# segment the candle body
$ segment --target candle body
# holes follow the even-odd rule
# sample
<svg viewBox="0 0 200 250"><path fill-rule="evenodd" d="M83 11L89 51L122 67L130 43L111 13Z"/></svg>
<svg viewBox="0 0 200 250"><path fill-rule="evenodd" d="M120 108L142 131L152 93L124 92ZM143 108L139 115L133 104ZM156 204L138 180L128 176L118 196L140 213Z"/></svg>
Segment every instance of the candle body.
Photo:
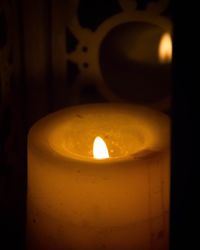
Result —
<svg viewBox="0 0 200 250"><path fill-rule="evenodd" d="M168 235L169 191L169 150L167 149L157 152L151 152L134 159L105 161L105 163L97 160L87 161L61 156L50 146L51 142L45 141L45 135L39 132L40 126L45 127L45 122L35 128L30 136L28 154L28 198L27 202L28 208L27 218L28 240L28 249L46 249L50 250L71 249L123 249L132 250L130 249L145 250L150 249L163 250L167 249ZM37 143L32 142L37 137L45 142L50 151L42 151L41 148L37 148Z"/></svg>

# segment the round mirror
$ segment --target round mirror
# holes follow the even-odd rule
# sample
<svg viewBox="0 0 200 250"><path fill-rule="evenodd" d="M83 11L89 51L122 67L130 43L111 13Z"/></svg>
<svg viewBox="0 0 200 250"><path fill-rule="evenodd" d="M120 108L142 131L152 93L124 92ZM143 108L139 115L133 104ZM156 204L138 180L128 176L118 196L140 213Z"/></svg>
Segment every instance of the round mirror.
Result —
<svg viewBox="0 0 200 250"><path fill-rule="evenodd" d="M102 76L111 91L124 100L144 104L149 104L158 102L170 95L171 81L171 73L170 69L172 52L171 37L168 31L157 25L145 22L130 22L121 24L113 28L105 37L100 47L100 56L99 60Z"/></svg>

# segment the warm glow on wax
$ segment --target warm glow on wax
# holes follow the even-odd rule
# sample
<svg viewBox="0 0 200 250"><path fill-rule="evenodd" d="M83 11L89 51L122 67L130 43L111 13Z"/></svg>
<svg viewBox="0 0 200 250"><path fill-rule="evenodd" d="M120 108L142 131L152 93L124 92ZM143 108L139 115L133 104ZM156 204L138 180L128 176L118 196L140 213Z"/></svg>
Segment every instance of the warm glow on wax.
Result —
<svg viewBox="0 0 200 250"><path fill-rule="evenodd" d="M109 158L109 155L108 150L106 144L102 138L100 137L96 137L93 144L93 157L96 159L104 159Z"/></svg>
<svg viewBox="0 0 200 250"><path fill-rule="evenodd" d="M28 137L28 174L27 197L27 250L61 250L65 249L82 250L98 250L102 249L113 250L151 250L168 250L169 221L170 183L170 120L167 115L143 106L120 103L97 103L68 107L48 115L35 123L30 130Z"/></svg>
<svg viewBox="0 0 200 250"><path fill-rule="evenodd" d="M171 35L168 33L164 33L161 38L160 41L158 51L159 61L163 63L166 63L171 62L172 58L172 42Z"/></svg>

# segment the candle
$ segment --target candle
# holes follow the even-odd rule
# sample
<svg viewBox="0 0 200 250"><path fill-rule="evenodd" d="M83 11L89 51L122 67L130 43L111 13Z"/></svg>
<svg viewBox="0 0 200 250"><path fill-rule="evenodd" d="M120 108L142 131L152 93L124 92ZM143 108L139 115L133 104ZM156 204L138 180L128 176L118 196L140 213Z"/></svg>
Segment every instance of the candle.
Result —
<svg viewBox="0 0 200 250"><path fill-rule="evenodd" d="M161 113L142 106L123 104L91 104L67 108L49 115L38 122L31 128L28 140L28 174L27 221L28 249L46 249L50 250L71 249L111 249L134 249L138 250L149 249L163 250L167 249L168 235L169 191L169 120L167 116Z"/></svg>

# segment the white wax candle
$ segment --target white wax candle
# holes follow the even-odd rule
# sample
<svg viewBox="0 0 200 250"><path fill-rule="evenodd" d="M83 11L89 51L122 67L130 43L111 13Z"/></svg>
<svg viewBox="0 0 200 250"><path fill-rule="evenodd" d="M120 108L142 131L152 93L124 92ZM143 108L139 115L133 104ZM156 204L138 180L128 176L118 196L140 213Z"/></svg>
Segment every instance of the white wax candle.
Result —
<svg viewBox="0 0 200 250"><path fill-rule="evenodd" d="M163 250L167 249L168 235L169 191L169 147L170 131L169 120L166 115L144 107L125 104L94 104L67 108L52 114L42 119L34 125L30 131L28 141L28 178L27 221L28 249L46 250L77 249L107 249L111 250L126 249L144 250L149 249ZM103 159L93 158L93 144L96 137L101 137L107 145L109 158Z"/></svg>

